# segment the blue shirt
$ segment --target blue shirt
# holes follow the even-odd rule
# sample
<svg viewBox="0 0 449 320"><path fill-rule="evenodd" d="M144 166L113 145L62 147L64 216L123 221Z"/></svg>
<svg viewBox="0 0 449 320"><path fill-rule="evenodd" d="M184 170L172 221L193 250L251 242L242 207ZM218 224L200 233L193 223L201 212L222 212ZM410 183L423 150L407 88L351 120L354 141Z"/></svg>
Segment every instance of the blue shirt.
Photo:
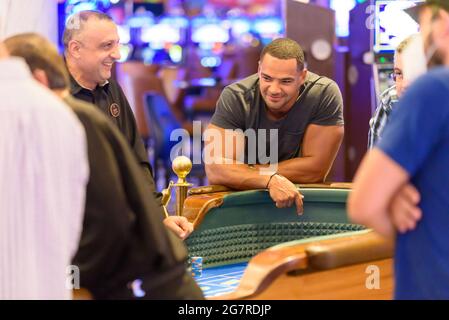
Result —
<svg viewBox="0 0 449 320"><path fill-rule="evenodd" d="M449 299L449 139L449 68L438 68L418 79L408 90L398 103L397 107L393 111L391 121L385 130L383 138L377 146L410 174L411 181L421 194L421 201L419 205L423 213L423 217L418 223L416 229L397 237L395 257L395 274L396 280L395 299Z"/></svg>

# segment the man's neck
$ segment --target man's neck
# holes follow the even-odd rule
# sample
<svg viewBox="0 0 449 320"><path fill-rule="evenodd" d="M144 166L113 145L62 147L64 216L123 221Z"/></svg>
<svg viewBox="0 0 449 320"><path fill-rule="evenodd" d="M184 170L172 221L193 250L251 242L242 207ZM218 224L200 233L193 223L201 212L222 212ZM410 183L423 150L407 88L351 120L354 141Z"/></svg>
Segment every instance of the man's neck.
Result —
<svg viewBox="0 0 449 320"><path fill-rule="evenodd" d="M65 88L67 89L54 89L51 91L61 99L63 99L67 97L70 93L69 94L69 89Z"/></svg>
<svg viewBox="0 0 449 320"><path fill-rule="evenodd" d="M66 62L67 64L67 68L69 72L71 75L80 86L84 88L89 90L93 90L97 87L97 83L94 81L87 79L86 80L84 76L83 78L83 74L68 58Z"/></svg>
<svg viewBox="0 0 449 320"><path fill-rule="evenodd" d="M271 110L265 105L265 108L268 119L274 121L280 120L284 118L285 118L288 113L293 107L299 99L300 96L302 92L302 90L300 90L295 100L290 101L288 107L285 108L286 111L284 111L276 113Z"/></svg>

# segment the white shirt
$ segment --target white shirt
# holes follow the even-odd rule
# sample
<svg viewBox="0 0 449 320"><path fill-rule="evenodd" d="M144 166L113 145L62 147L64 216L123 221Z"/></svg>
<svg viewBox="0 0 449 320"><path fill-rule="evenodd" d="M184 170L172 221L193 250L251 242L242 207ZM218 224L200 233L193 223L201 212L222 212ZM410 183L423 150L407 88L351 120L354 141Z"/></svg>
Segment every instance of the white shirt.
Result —
<svg viewBox="0 0 449 320"><path fill-rule="evenodd" d="M52 93L33 79L27 65L20 58L0 59L0 299L70 299L72 295L70 287L66 285L66 269L77 249L81 232L84 211L85 189L88 179L88 165L85 135L83 128L71 110Z"/></svg>

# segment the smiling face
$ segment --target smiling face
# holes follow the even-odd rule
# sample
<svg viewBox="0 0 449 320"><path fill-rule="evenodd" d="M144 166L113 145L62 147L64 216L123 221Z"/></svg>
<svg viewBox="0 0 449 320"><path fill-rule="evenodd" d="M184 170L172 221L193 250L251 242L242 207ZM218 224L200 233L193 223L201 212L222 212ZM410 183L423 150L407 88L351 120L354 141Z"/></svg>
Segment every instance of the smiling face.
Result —
<svg viewBox="0 0 449 320"><path fill-rule="evenodd" d="M103 84L111 77L112 67L115 61L120 59L119 46L119 38L116 25L112 21L106 20L102 20L92 17L83 25L83 28L76 38L71 41L76 41L76 45L71 46L73 49L71 53L76 60L76 65L79 70L81 77L85 82L95 84Z"/></svg>
<svg viewBox="0 0 449 320"><path fill-rule="evenodd" d="M274 57L267 53L259 63L259 68L258 72L259 78L260 91L267 107L267 111L269 116L274 119L279 119L285 116L293 106L299 95L299 91L305 80L307 70L298 70L297 62L296 59L279 59Z"/></svg>

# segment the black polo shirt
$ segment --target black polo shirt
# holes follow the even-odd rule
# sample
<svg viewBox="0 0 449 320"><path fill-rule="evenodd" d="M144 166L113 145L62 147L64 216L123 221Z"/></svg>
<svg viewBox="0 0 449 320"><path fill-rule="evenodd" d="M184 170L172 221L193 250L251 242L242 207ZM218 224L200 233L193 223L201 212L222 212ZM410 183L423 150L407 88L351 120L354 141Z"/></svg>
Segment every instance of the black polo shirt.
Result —
<svg viewBox="0 0 449 320"><path fill-rule="evenodd" d="M144 174L149 185L153 186L154 182L152 174L152 169L141 137L138 131L136 121L133 112L125 95L119 84L114 80L110 79L105 85L101 86L97 85L95 89L91 90L81 87L71 75L70 78L70 91L72 95L78 99L94 104L114 122L125 137L129 143L137 158L144 170Z"/></svg>
<svg viewBox="0 0 449 320"><path fill-rule="evenodd" d="M187 258L187 251L181 240L164 227L162 222L163 212L157 199L148 196L147 186L131 149L121 133L107 118L92 105L68 96L64 100L73 110L83 125L86 133L90 173L86 194L86 202L82 233L78 250L73 260L73 264L78 266L80 271L80 284L91 291L96 299L127 299L136 298L128 284L137 279L143 279L142 288L146 293L145 298L172 299L202 299L201 291L190 276L186 275L185 265Z"/></svg>

